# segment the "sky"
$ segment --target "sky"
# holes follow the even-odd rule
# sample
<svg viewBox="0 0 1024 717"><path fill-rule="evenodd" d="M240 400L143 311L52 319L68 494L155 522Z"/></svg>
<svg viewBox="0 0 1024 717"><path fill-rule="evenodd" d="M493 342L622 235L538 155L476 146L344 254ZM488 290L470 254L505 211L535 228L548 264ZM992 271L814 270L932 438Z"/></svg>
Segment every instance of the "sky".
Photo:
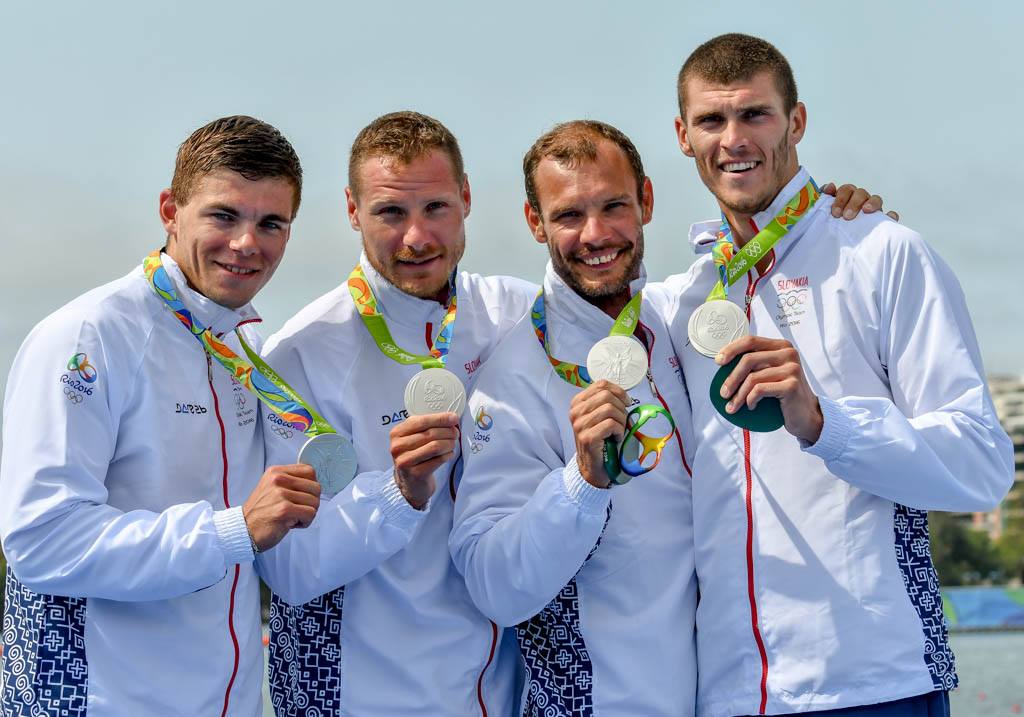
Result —
<svg viewBox="0 0 1024 717"><path fill-rule="evenodd" d="M278 127L295 145L305 171L303 202L283 264L257 300L267 336L309 301L340 283L357 260L360 245L343 212L347 151L356 133L377 115L403 108L435 115L460 139L473 192L464 269L540 280L547 251L531 239L523 218L522 155L537 136L559 121L585 117L611 122L634 139L655 186L655 212L645 236L649 275L656 279L685 270L695 259L686 240L689 223L717 216L716 205L674 140L675 78L682 61L698 44L722 32L741 31L768 38L790 59L808 114L808 130L798 152L817 181L849 181L876 191L937 249L961 279L989 373L1024 373L1024 308L1013 297L1020 189L1013 166L1024 154L1024 94L1019 87L1024 58L1017 32L1024 24L1024 6L1007 2L938 3L684 2L463 2L285 3L275 2L58 2L5 4L0 13L0 235L5 256L0 272L5 310L0 315L0 381L4 380L18 346L34 324L83 291L126 274L164 240L156 209L159 191L169 185L176 148L195 128L221 115L250 113Z"/></svg>

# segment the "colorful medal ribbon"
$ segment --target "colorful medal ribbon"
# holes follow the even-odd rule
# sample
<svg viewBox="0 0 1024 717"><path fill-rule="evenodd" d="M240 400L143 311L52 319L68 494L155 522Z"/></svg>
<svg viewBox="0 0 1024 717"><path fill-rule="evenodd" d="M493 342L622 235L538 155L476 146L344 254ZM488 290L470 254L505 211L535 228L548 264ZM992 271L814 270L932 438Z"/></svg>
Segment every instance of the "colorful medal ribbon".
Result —
<svg viewBox="0 0 1024 717"><path fill-rule="evenodd" d="M540 289L531 310L531 319L534 327L535 333L544 349L549 361L557 374L565 381L577 387L584 388L590 385L591 380L586 367L557 359L552 356L547 339L546 321L543 289ZM639 321L639 310L642 299L642 292L637 292L622 310L614 323L609 335L617 335L632 336Z"/></svg>
<svg viewBox="0 0 1024 717"><path fill-rule="evenodd" d="M819 198L820 193L812 178L807 183L789 201L771 221L740 249L736 250L731 228L724 215L712 253L713 260L718 270L719 279L705 301L727 300L728 289L737 277L745 274L773 249L773 248L803 216L807 214Z"/></svg>
<svg viewBox="0 0 1024 717"><path fill-rule="evenodd" d="M208 328L203 326L184 305L162 263L160 249L148 255L143 262L144 273L154 291L164 302L166 306L202 345L209 356L215 359L245 387L254 394L285 422L309 436L337 432L320 416L268 365L251 348L236 328L235 332L249 360L247 361L236 354Z"/></svg>
<svg viewBox="0 0 1024 717"><path fill-rule="evenodd" d="M668 443L675 430L675 423L670 413L662 407L649 404L642 404L633 408L627 415L627 431L620 446L616 446L613 439L606 439L604 467L612 483L621 484L629 481L620 477L620 472L635 477L653 470L658 464L663 450ZM557 359L551 354L547 334L544 292L541 288L531 309L531 319L536 335L557 375L571 385L584 389L592 383L586 367ZM632 336L638 323L642 292L637 292L622 310L614 323L609 335L619 335ZM667 418L671 430L661 436L648 436L638 431L642 426L659 415ZM625 446L633 440L640 445L636 459L627 458ZM653 454L653 462L646 461Z"/></svg>
<svg viewBox="0 0 1024 717"><path fill-rule="evenodd" d="M360 317L381 352L392 360L407 365L419 365L423 368L444 368L451 346L457 309L457 298L454 280L449 282L449 300L436 337L430 349L430 355L419 355L406 351L397 345L390 332L384 317L378 308L377 301L361 266L357 264L349 276L347 282L350 294L359 312Z"/></svg>

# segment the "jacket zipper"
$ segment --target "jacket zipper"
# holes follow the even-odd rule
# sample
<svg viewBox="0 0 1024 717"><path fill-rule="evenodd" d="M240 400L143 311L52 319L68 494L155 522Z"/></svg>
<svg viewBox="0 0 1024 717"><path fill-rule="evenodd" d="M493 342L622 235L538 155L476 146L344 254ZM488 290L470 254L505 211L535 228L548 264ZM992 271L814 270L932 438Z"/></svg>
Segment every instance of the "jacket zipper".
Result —
<svg viewBox="0 0 1024 717"><path fill-rule="evenodd" d="M745 500L747 524L746 546L747 580L748 597L750 606L752 632L757 645L761 662L760 696L759 715L766 715L767 698L768 660L765 646L760 629L755 591L755 581L753 557L753 535L754 531L752 494L753 490L751 458L751 438L749 429L743 429L745 488ZM772 259L764 274L760 274L755 280L751 280L751 273L747 273L748 285L745 295L745 316L750 321L751 306L758 284L775 266L775 255L772 249Z"/></svg>
<svg viewBox="0 0 1024 717"><path fill-rule="evenodd" d="M234 652L232 672L225 690L221 717L225 717L228 712L231 691L239 669L240 649L234 626L233 617L236 591L240 575L240 564L235 564L234 569L234 575L229 600L228 625ZM228 458L226 448L226 429L219 408L219 399L215 389L213 380L212 359L207 352L208 383L213 397L215 413L219 427L222 464L222 491L225 508L230 508L228 489Z"/></svg>

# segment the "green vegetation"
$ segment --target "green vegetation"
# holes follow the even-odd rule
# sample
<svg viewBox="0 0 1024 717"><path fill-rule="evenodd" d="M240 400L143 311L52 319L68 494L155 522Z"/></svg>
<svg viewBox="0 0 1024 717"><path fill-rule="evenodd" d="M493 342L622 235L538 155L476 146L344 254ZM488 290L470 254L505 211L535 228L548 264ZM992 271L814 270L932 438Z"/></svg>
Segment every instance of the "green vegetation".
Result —
<svg viewBox="0 0 1024 717"><path fill-rule="evenodd" d="M932 554L942 587L953 586L991 584L1002 584L1014 578L1024 579L1024 525L1010 524L998 541L991 541L986 533L969 529L958 518L946 513L937 512L929 514ZM1020 592L1024 602L1024 591Z"/></svg>

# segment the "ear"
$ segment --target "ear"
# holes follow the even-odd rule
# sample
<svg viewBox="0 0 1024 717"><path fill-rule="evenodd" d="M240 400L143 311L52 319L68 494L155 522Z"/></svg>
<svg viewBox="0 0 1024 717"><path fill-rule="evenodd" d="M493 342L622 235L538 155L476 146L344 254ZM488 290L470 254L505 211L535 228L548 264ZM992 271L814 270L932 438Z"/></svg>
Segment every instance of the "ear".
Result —
<svg viewBox="0 0 1024 717"><path fill-rule="evenodd" d="M646 225L651 221L653 214L654 201L653 186L651 179L645 176L643 185L642 208L642 224Z"/></svg>
<svg viewBox="0 0 1024 717"><path fill-rule="evenodd" d="M527 200L524 204L524 211L526 220L529 228L535 239L539 243L547 243L547 237L543 227L543 223L542 218L539 213L535 211Z"/></svg>
<svg viewBox="0 0 1024 717"><path fill-rule="evenodd" d="M694 153L688 141L687 127L684 119L680 116L675 116L675 129L679 146L682 152L685 156L694 157Z"/></svg>
<svg viewBox="0 0 1024 717"><path fill-rule="evenodd" d="M790 132L791 144L795 145L800 142L806 130L807 122L807 117L806 108L803 102L798 102L792 111L790 117Z"/></svg>
<svg viewBox="0 0 1024 717"><path fill-rule="evenodd" d="M177 204L169 188L161 191L159 195L159 215L169 240L177 234L176 218Z"/></svg>
<svg viewBox="0 0 1024 717"><path fill-rule="evenodd" d="M464 206L464 218L468 217L470 213L471 203L471 191L467 173L464 178L462 189L462 199Z"/></svg>
<svg viewBox="0 0 1024 717"><path fill-rule="evenodd" d="M356 201L351 187L346 187L345 190L347 213L352 229L356 231L361 231L358 215Z"/></svg>

